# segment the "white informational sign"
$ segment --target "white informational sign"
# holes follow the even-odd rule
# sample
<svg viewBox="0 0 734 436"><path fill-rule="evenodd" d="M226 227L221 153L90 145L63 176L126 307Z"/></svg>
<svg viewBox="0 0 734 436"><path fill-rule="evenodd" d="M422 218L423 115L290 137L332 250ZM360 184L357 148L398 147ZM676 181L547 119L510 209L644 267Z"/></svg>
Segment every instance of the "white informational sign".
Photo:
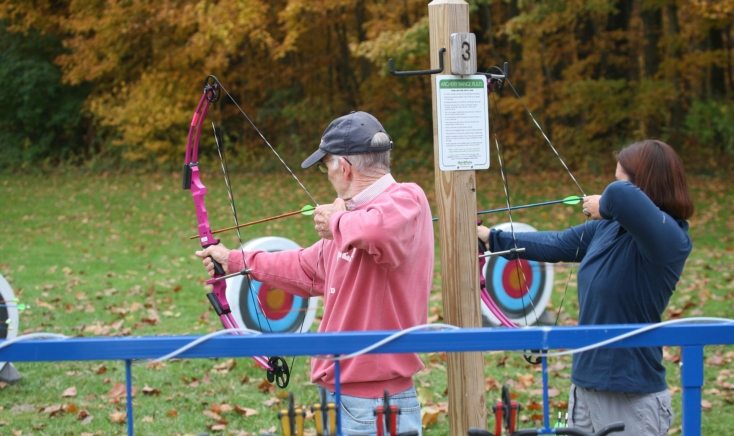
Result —
<svg viewBox="0 0 734 436"><path fill-rule="evenodd" d="M490 164L489 147L488 96L486 78L480 75L457 76L451 75L436 75L439 157L439 169L445 171L488 169Z"/></svg>

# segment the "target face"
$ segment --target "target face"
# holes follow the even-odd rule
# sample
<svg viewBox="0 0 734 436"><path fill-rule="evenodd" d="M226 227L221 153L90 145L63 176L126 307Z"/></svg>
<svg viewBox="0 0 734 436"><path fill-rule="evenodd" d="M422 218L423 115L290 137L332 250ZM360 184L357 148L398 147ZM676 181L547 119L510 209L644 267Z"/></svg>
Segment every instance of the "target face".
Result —
<svg viewBox="0 0 734 436"><path fill-rule="evenodd" d="M485 278L487 291L490 297L508 318L516 324L521 325L533 325L545 310L552 292L554 273L553 265L548 263L522 260L507 260L500 256L489 257L482 272ZM482 315L490 325L499 326L500 322L482 301ZM537 231L532 226L521 223L514 223L514 233ZM504 231L510 231L510 223L504 223L492 227Z"/></svg>
<svg viewBox="0 0 734 436"><path fill-rule="evenodd" d="M0 274L0 339L12 339L17 336L18 326L18 311L16 303L14 301L15 295L6 279ZM0 370L3 369L7 362L0 362ZM8 319L11 322L7 323Z"/></svg>
<svg viewBox="0 0 734 436"><path fill-rule="evenodd" d="M314 320L318 303L318 298L304 298L290 294L280 289L271 287L247 276L238 276L227 280L227 286L226 295L233 315L239 326L265 333L279 333L308 332ZM244 251L263 250L269 252L273 252L296 249L301 247L289 239L278 237L264 237L250 241L242 246Z"/></svg>

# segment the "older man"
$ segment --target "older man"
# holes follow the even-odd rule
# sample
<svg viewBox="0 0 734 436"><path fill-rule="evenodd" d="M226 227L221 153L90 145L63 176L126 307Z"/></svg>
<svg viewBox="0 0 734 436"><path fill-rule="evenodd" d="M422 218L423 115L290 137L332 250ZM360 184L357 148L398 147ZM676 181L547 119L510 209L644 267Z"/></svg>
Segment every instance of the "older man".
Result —
<svg viewBox="0 0 734 436"><path fill-rule="evenodd" d="M301 166L307 168L317 165L327 175L338 196L332 204L317 206L314 216L315 228L322 239L308 248L281 252L244 252L213 245L198 253L212 276L213 266L209 256L220 262L226 271L240 271L246 267L252 269L251 278L303 297L324 296L324 313L319 332L383 330L400 330L426 323L429 294L432 282L434 259L434 242L430 208L424 191L414 183L397 183L390 173L390 152L394 144L377 119L366 112L352 112L333 121L324 132L319 148ZM389 390L391 404L399 405L398 432L421 431L421 414L412 376L424 367L417 354L368 354L341 362L342 407L341 412L342 431L346 434L376 434L374 410L382 401L384 390ZM311 379L332 402L336 383L333 362L313 358Z"/></svg>

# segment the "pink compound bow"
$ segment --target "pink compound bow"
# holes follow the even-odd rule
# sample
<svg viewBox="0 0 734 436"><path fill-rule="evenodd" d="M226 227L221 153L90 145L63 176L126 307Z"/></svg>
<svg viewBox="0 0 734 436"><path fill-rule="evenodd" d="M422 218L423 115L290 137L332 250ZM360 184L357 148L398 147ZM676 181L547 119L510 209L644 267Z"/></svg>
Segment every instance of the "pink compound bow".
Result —
<svg viewBox="0 0 734 436"><path fill-rule="evenodd" d="M213 245L217 245L220 241L212 236L207 211L203 200L208 190L201 181L198 164L198 147L204 119L208 111L210 104L219 101L221 85L214 76L208 76L205 81L204 91L193 115L188 136L183 173L183 189L191 190L197 215L199 240L203 248ZM221 265L212 258L215 269L214 278L205 282L213 286L213 291L206 295L226 329L237 329L238 326L231 312L226 296L226 278L238 275L247 275L251 271L246 268L242 271L227 276ZM270 382L274 381L280 388L284 388L288 385L290 373L287 363L282 357L276 356L268 358L264 356L258 356L253 359L268 371L267 377Z"/></svg>

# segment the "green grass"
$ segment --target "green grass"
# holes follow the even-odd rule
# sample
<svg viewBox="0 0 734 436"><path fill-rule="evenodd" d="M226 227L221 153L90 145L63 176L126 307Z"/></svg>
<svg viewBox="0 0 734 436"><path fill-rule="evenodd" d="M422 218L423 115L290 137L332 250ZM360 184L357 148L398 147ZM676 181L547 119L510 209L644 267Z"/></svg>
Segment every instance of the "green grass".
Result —
<svg viewBox="0 0 734 436"><path fill-rule="evenodd" d="M0 271L31 310L22 312L20 333L43 331L73 335L165 335L204 334L221 328L205 297L204 269L193 253L199 245L186 237L196 232L191 194L180 189L180 174L106 174L98 175L0 176ZM134 386L140 388L134 398L136 435L198 434L210 431L216 420L202 413L223 404L254 409L260 413L247 417L234 411L222 412L227 428L214 434L249 434L276 427L278 404L264 405L284 393L259 389L265 374L249 359L236 359L226 372L217 369L230 359L174 360L153 368L134 367ZM0 434L77 435L84 434L126 434L126 425L112 422L111 415L125 411L125 398L109 396L116 382L125 383L123 362L17 363L23 381L0 389ZM698 208L690 226L695 246L668 311L669 317L704 315L734 317L733 235L734 185L730 179L690 179ZM309 199L288 175L239 174L232 174L240 222L300 209ZM703 412L703 434L727 434L734 414L734 390L723 387L734 382L734 375L728 374L734 355L733 347L707 347L706 383L703 396L712 406ZM533 401L541 403L539 368L530 366L514 353L485 353L486 376L510 385L524 408L521 427L531 426L536 411L526 407ZM559 199L579 193L568 177L554 173L511 177L513 204ZM418 392L427 411L447 401L446 371L442 353L422 355L427 367L417 378ZM310 217L299 216L243 229L243 241L269 235L284 236L304 246L317 241ZM542 230L561 229L583 221L577 206L557 205L514 212L513 218ZM209 191L206 202L213 229L233 224L220 173L204 174ZM552 399L552 416L566 406L571 359L552 359L549 385L559 392ZM505 199L496 170L478 174L478 209L502 207ZM298 357L290 389L300 405L316 401L316 389L309 381L309 358ZM675 360L680 351L675 347L666 350L669 385L674 392L675 428L680 427L680 372ZM310 173L304 181L318 201L329 202L333 196L325 177ZM577 313L575 281L572 277L561 313L562 324L573 324ZM399 181L417 181L426 191L435 205L432 173L396 174ZM566 288L568 269L558 268L551 306L557 308ZM603 178L577 175L587 193L600 193L612 176ZM431 314L441 314L440 267L437 263ZM428 436L449 434L445 413L424 431ZM482 217L487 225L505 221L504 213ZM229 248L238 245L235 233L222 237ZM52 415L45 408L64 405L68 411ZM488 405L497 401L500 391L488 390ZM82 409L94 418L87 424L77 418ZM76 397L62 397L63 391L75 386ZM146 384L152 392L149 396L142 393Z"/></svg>

